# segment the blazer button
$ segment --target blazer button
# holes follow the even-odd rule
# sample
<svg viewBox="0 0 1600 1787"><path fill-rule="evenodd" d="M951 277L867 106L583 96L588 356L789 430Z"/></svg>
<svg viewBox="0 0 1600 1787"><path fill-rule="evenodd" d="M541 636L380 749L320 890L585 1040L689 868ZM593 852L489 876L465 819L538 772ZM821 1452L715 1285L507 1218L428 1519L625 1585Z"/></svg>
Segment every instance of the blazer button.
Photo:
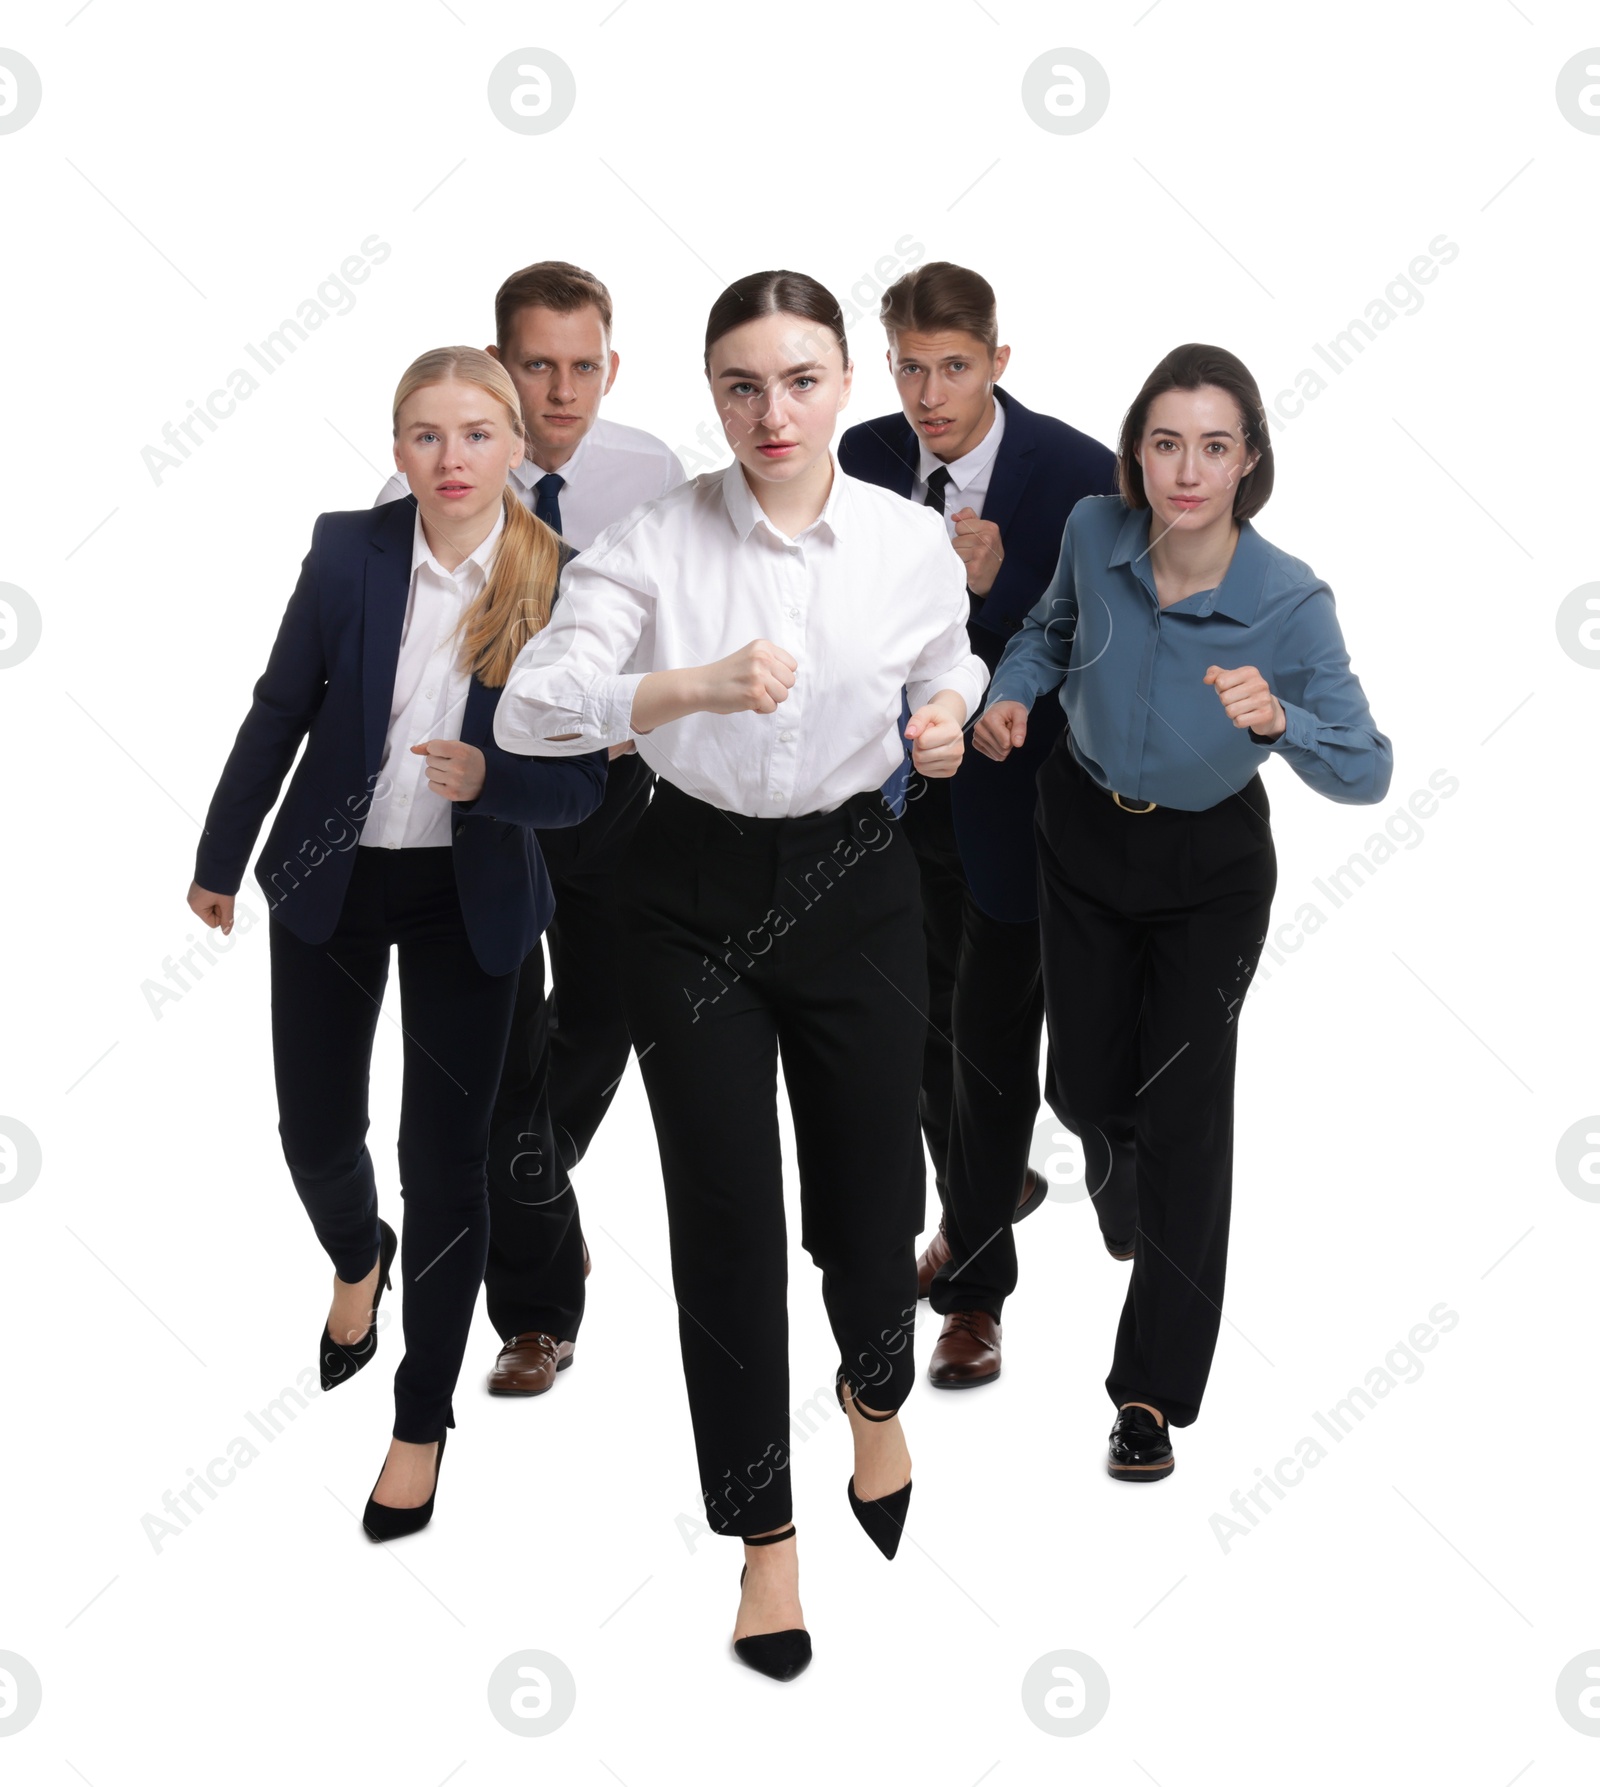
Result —
<svg viewBox="0 0 1600 1787"><path fill-rule="evenodd" d="M459 822L455 828L455 835L458 836L462 835L465 829L464 822Z"/></svg>

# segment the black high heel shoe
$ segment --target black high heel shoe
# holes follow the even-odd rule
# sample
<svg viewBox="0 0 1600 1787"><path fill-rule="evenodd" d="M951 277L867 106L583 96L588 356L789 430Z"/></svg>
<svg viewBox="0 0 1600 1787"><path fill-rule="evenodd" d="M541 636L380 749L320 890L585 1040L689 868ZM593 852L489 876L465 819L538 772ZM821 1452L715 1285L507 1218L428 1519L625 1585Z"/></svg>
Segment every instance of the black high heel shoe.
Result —
<svg viewBox="0 0 1600 1787"><path fill-rule="evenodd" d="M433 1490L425 1503L415 1508L398 1508L378 1503L374 1498L377 1484L367 1501L361 1523L369 1539L380 1542L412 1534L426 1526L431 1519L448 1429L454 1426L453 1414L447 1417L446 1429L439 1438L435 1462L435 1478Z"/></svg>
<svg viewBox="0 0 1600 1787"><path fill-rule="evenodd" d="M805 1628L791 1628L776 1632L753 1635L733 1640L734 1651L742 1662L773 1679L786 1682L801 1673L813 1659L810 1633ZM744 1540L745 1545L760 1546L778 1543L795 1536L796 1528L792 1524L780 1531ZM740 1585L742 1589L748 1569L747 1565L741 1569Z"/></svg>
<svg viewBox="0 0 1600 1787"><path fill-rule="evenodd" d="M908 1511L912 1485L910 1478L900 1489L878 1498L864 1500L856 1496L853 1473L846 1488L850 1507L858 1522L883 1555L891 1560L895 1557ZM879 1414L871 1413L858 1402L852 1385L852 1396L857 1412L868 1421L880 1423L893 1419L898 1411ZM846 1412L841 1379L836 1379L836 1393L842 1412Z"/></svg>
<svg viewBox="0 0 1600 1787"><path fill-rule="evenodd" d="M384 1289L390 1285L390 1270L398 1248L398 1239L394 1230L380 1218L379 1282L373 1299L370 1325L361 1342L352 1347L335 1341L325 1323L319 1346L321 1389L327 1392L355 1374L375 1356L377 1336L376 1316Z"/></svg>

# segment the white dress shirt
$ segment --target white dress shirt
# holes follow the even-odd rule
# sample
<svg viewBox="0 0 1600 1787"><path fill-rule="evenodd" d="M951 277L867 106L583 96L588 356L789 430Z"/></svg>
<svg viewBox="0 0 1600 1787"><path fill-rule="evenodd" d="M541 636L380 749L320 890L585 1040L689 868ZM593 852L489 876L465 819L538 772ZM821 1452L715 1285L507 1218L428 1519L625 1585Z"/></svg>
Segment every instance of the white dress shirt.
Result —
<svg viewBox="0 0 1600 1787"><path fill-rule="evenodd" d="M494 737L504 749L534 755L578 754L632 738L647 765L685 792L721 808L755 817L784 817L831 810L855 793L876 790L903 759L898 725L902 685L914 710L943 688L954 690L975 714L989 672L968 645L963 567L931 514L892 492L846 475L834 458L831 490L818 519L792 540L766 518L738 461L689 481L610 527L563 571L563 592L551 622L520 654L498 703ZM781 645L797 660L796 682L774 713L693 714L637 734L629 725L635 691L648 672L708 665L759 638Z"/></svg>
<svg viewBox="0 0 1600 1787"><path fill-rule="evenodd" d="M993 420L985 436L964 456L947 464L934 454L923 437L918 436L919 472L911 493L912 499L919 504L925 503L929 480L935 470L942 466L950 472L951 478L945 492L945 518L947 534L952 539L955 534L954 513L964 507L971 507L980 519L1004 429L1004 408L995 399Z"/></svg>
<svg viewBox="0 0 1600 1787"><path fill-rule="evenodd" d="M497 509L494 525L486 539L452 572L443 569L428 548L419 509L415 521L411 575L383 756L372 803L360 836L360 845L395 849L450 845L453 804L427 785L425 757L412 754L410 746L436 739L459 740L471 673L462 668L459 624L468 607L485 586L504 521L504 509Z"/></svg>
<svg viewBox="0 0 1600 1787"><path fill-rule="evenodd" d="M562 538L578 550L588 549L599 532L643 502L654 499L682 483L685 475L676 454L650 433L597 417L559 473L564 482L557 495L562 525ZM521 464L512 471L510 479L530 511L535 508L535 486L547 473L527 452ZM397 472L384 486L375 502L388 502L410 493L406 477Z"/></svg>

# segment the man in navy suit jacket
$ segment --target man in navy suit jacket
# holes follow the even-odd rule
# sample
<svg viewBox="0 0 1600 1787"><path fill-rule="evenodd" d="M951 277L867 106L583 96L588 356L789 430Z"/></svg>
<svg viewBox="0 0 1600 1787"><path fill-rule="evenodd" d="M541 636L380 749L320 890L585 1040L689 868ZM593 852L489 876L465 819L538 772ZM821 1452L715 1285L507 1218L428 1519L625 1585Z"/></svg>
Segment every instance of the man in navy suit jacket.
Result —
<svg viewBox="0 0 1600 1787"><path fill-rule="evenodd" d="M1039 1097L1037 1066L1043 1018L1033 824L1036 773L1065 724L1058 711L1002 764L970 751L954 779L941 783L899 772L884 789L891 801L905 787L904 821L921 869L931 993L920 1110L944 1210L939 1230L919 1261L919 1288L946 1319L928 1371L934 1384L955 1389L994 1380L1000 1369L1000 1305L1017 1280L1012 1224L1041 1203L1049 1187L1026 1163ZM1069 512L1081 497L1115 491L1115 457L1104 445L1060 420L1033 412L998 384L1011 350L998 344L994 292L978 274L942 261L914 268L884 294L880 312L902 411L849 428L838 445L844 471L941 510L967 568L971 648L992 668L1054 574ZM1133 1214L1097 1204L1103 1236L1114 1254L1132 1253Z"/></svg>

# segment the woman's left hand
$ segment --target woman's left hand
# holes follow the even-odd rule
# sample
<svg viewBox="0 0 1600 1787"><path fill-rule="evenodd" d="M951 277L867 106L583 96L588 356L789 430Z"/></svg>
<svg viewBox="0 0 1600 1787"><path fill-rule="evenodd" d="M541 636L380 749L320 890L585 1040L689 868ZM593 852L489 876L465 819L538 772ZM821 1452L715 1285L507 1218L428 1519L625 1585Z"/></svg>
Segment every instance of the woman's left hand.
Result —
<svg viewBox="0 0 1600 1787"><path fill-rule="evenodd" d="M445 799L453 801L472 801L483 791L486 775L485 755L479 748L457 740L436 739L412 746L411 753L426 755L426 775L430 789Z"/></svg>
<svg viewBox="0 0 1600 1787"><path fill-rule="evenodd" d="M962 758L964 747L962 722L952 717L936 705L928 704L918 709L908 720L904 735L912 744L912 764L918 772L930 778L946 778L955 775Z"/></svg>
<svg viewBox="0 0 1600 1787"><path fill-rule="evenodd" d="M1214 687L1235 728L1248 728L1264 738L1275 740L1285 731L1287 722L1283 708L1255 667L1247 666L1229 670L1213 665L1208 670L1203 680Z"/></svg>

